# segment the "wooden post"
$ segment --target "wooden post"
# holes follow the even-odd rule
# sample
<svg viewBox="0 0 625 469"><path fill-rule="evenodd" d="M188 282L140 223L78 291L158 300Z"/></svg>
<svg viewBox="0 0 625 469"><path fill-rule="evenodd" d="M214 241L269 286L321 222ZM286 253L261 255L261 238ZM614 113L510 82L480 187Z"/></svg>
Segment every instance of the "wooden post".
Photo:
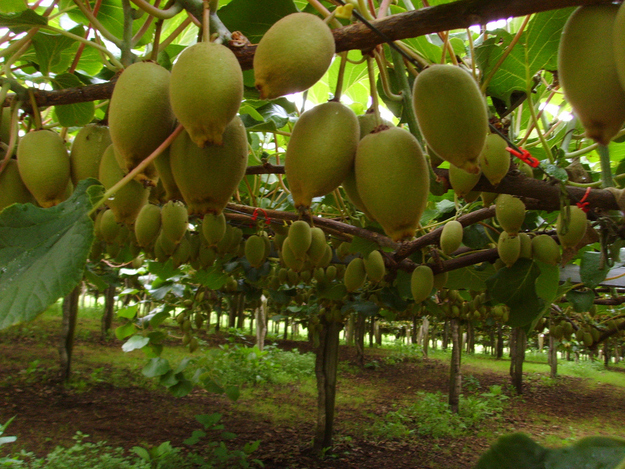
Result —
<svg viewBox="0 0 625 469"><path fill-rule="evenodd" d="M461 339L462 330L459 320L454 318L449 321L450 334L452 343L452 353L450 367L449 398L448 402L452 412L455 413L459 413L459 400L462 390L461 357L462 350Z"/></svg>
<svg viewBox="0 0 625 469"><path fill-rule="evenodd" d="M60 377L63 382L68 382L71 374L71 361L74 343L76 323L78 311L78 306L81 289L81 284L79 284L64 298L62 309L63 313L60 343L59 345L60 365Z"/></svg>

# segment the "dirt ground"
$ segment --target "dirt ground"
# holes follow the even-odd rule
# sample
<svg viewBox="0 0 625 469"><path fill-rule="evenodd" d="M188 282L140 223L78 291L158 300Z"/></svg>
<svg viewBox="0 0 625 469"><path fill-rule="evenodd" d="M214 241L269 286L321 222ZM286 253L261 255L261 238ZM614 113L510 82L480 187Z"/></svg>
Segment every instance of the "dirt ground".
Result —
<svg viewBox="0 0 625 469"><path fill-rule="evenodd" d="M523 398L512 399L502 422L484 424L485 434L491 435L490 439L480 433L464 438L435 440L430 438L416 439L410 443L399 441L372 441L349 431L360 425L370 425L371 419L358 410L357 406L337 406L336 427L336 448L323 462L315 458L310 451L313 434L313 422L306 426L276 426L274 422L260 420L254 414L236 409L224 398L199 390L183 398L176 398L160 390L148 390L139 386L119 388L103 382L82 391L61 386L53 376L42 380L9 379L25 369L23 361L0 371L0 423L17 416L6 434L18 436L18 447L43 456L58 444L71 445L73 435L78 431L90 435L90 441L106 440L111 445L129 449L136 445L150 446L169 441L175 446L184 447L183 441L201 426L194 419L195 415L221 412L225 429L238 435L230 447L242 447L246 442L261 440L260 448L252 456L261 460L266 468L356 468L360 469L443 468L470 468L493 441L489 425L496 425L501 432L523 431L531 435L561 434L568 424L581 416L625 427L625 389L607 385L585 386L577 378L560 378L555 385L533 380L526 381ZM372 386L384 382L393 384L384 396L372 404L376 414L383 415L391 409L393 403L403 401L416 390L447 392L448 366L434 359L418 363L406 362L390 366L357 368L350 366L351 379L364 386ZM507 378L500 374L471 372L480 384L482 392L493 384L504 384ZM281 343L285 349L308 348L306 344L289 341ZM343 347L340 360L353 361L353 350ZM540 423L528 418L529 412L538 412L545 418ZM33 349L33 360L43 353L54 356L54 348L44 351ZM18 355L21 347L27 348L29 343L13 344L12 350ZM338 394L342 390L339 377Z"/></svg>

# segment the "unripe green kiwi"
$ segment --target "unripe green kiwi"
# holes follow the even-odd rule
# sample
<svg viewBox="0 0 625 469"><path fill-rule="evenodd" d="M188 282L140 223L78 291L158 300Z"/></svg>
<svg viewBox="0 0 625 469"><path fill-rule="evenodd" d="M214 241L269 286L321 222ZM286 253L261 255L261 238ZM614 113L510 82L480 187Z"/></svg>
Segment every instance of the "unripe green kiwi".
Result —
<svg viewBox="0 0 625 469"><path fill-rule="evenodd" d="M165 201L174 200L184 200L176 183L171 169L170 158L170 147L168 147L155 158L154 163L156 169L159 177L159 185L162 185L165 191Z"/></svg>
<svg viewBox="0 0 625 469"><path fill-rule="evenodd" d="M135 221L134 230L138 244L143 247L149 247L153 245L159 235L161 228L161 210L159 206L152 204L145 204L141 209Z"/></svg>
<svg viewBox="0 0 625 469"><path fill-rule="evenodd" d="M169 90L172 109L178 120L186 129L192 141L199 147L204 147L206 143L222 145L222 136L227 124L237 115L243 96L243 74L237 58L231 50L223 45L209 42L200 42L186 48L180 55L172 68Z"/></svg>
<svg viewBox="0 0 625 469"><path fill-rule="evenodd" d="M508 194L500 194L496 200L496 218L501 227L509 234L515 236L519 231L524 221L526 209L524 204L520 199Z"/></svg>
<svg viewBox="0 0 625 469"><path fill-rule="evenodd" d="M542 234L532 238L532 253L533 259L552 265L557 265L560 261L561 257L560 248L554 239L550 235Z"/></svg>
<svg viewBox="0 0 625 469"><path fill-rule="evenodd" d="M63 139L55 132L48 130L30 131L20 139L17 150L17 160L20 176L24 184L40 205L45 208L56 205L65 199L68 184L70 180L70 160Z"/></svg>
<svg viewBox="0 0 625 469"><path fill-rule="evenodd" d="M440 242L441 249L444 254L449 255L456 251L462 243L463 235L463 227L461 223L456 220L449 220L444 226L440 238Z"/></svg>
<svg viewBox="0 0 625 469"><path fill-rule="evenodd" d="M99 232L102 238L106 243L110 244L115 242L118 238L121 230L121 226L116 221L114 213L110 209L106 209L108 210L103 211L100 219L99 228Z"/></svg>
<svg viewBox="0 0 625 469"><path fill-rule="evenodd" d="M358 192L356 182L355 169L353 166L348 173L346 177L342 182L342 186L348 199L356 208L364 213L370 220L374 220L373 216L367 211Z"/></svg>
<svg viewBox="0 0 625 469"><path fill-rule="evenodd" d="M367 276L371 282L377 282L381 281L384 277L386 273L384 259L380 251L376 250L371 252L364 259L364 264Z"/></svg>
<svg viewBox="0 0 625 469"><path fill-rule="evenodd" d="M178 244L174 242L164 235L162 229L155 243L155 253L157 244L167 257L172 256Z"/></svg>
<svg viewBox="0 0 625 469"><path fill-rule="evenodd" d="M338 274L338 273L337 269L335 265L329 265L325 270L326 278L328 281L332 281L336 279Z"/></svg>
<svg viewBox="0 0 625 469"><path fill-rule="evenodd" d="M493 133L488 135L483 149L478 158L479 165L483 175L486 177L493 186L497 186L510 169L510 154L506 149L508 146L507 142L497 134Z"/></svg>
<svg viewBox="0 0 625 469"><path fill-rule="evenodd" d="M297 256L294 252L291 246L291 238L287 237L283 243L282 247L281 256L284 263L286 267L298 272L303 269L304 263L304 259Z"/></svg>
<svg viewBox="0 0 625 469"><path fill-rule="evenodd" d="M389 127L393 126L393 123L382 118L379 124L376 116L374 112L368 112L363 115L358 115L358 119L360 131L360 139L361 139L370 133L374 131L379 125L383 125Z"/></svg>
<svg viewBox="0 0 625 469"><path fill-rule="evenodd" d="M470 73L459 67L439 64L435 64L422 71L414 82L413 103L419 126L428 146L440 157L468 172L475 173L479 171L477 160L483 148L488 131L488 116L486 103L475 80Z"/></svg>
<svg viewBox="0 0 625 469"><path fill-rule="evenodd" d="M35 199L24 184L19 173L17 161L13 159L10 159L0 175L0 213L5 208L15 203L36 203Z"/></svg>
<svg viewBox="0 0 625 469"><path fill-rule="evenodd" d="M209 213L204 216L202 223L202 232L204 239L207 243L208 246L214 246L221 241L226 231L226 220L223 213L217 214Z"/></svg>
<svg viewBox="0 0 625 469"><path fill-rule="evenodd" d="M110 135L114 145L125 164L124 173L134 168L155 150L172 132L175 119L169 101L169 92L170 72L156 63L150 62L137 62L126 68L117 80L109 105L109 121ZM156 171L154 165L150 165L135 178L146 185L155 185Z"/></svg>
<svg viewBox="0 0 625 469"><path fill-rule="evenodd" d="M295 221L290 227L287 240L289 241L290 247L294 255L299 259L305 260L306 256L306 253L310 247L312 242L312 231L310 225L306 222L302 220ZM284 250L284 243L283 248Z"/></svg>
<svg viewBox="0 0 625 469"><path fill-rule="evenodd" d="M558 76L566 98L584 126L588 137L606 146L622 127L625 120L625 93L619 80L613 42L618 6L613 4L582 6L575 10L568 19L563 29L558 52ZM622 41L615 49L622 49L624 45ZM621 59L624 54L620 52Z"/></svg>
<svg viewBox="0 0 625 469"><path fill-rule="evenodd" d="M332 259L333 254L332 249L329 244L326 244L324 254L322 258L317 263L313 264L318 267L324 267L322 268L328 267Z"/></svg>
<svg viewBox="0 0 625 469"><path fill-rule="evenodd" d="M420 303L430 297L434 284L434 276L430 267L426 265L418 265L411 274L411 291L415 303Z"/></svg>
<svg viewBox="0 0 625 469"><path fill-rule="evenodd" d="M512 266L519 258L521 250L521 238L518 236L513 236L502 230L498 239L497 250L499 257L504 263L508 267Z"/></svg>
<svg viewBox="0 0 625 469"><path fill-rule="evenodd" d="M191 247L189 242L187 238L183 237L181 241L177 244L175 249L171 256L173 263L174 268L176 268L183 264L187 263L189 261L191 253Z"/></svg>
<svg viewBox="0 0 625 469"><path fill-rule="evenodd" d="M499 194L490 192L481 192L481 196L482 202L484 207L490 207L495 200Z"/></svg>
<svg viewBox="0 0 625 469"><path fill-rule="evenodd" d="M245 245L245 256L252 267L258 268L263 264L266 258L265 253L266 252L265 243L262 237L257 235L252 235L246 240Z"/></svg>
<svg viewBox="0 0 625 469"><path fill-rule="evenodd" d="M200 265L204 268L211 267L214 263L216 259L217 255L214 248L203 245L205 244L200 244L199 252L198 253Z"/></svg>
<svg viewBox="0 0 625 469"><path fill-rule="evenodd" d="M104 152L112 142L110 135L109 127L97 124L88 124L80 129L73 141L70 154L71 179L74 185L77 185L79 181L88 178L98 178L101 158Z"/></svg>
<svg viewBox="0 0 625 469"><path fill-rule="evenodd" d="M169 201L162 207L161 212L162 223L161 228L163 235L176 244L178 244L183 238L188 228L188 214L187 207L181 202Z"/></svg>
<svg viewBox="0 0 625 469"><path fill-rule="evenodd" d="M12 118L11 113L11 107L2 107L0 114L0 142L8 144L10 139Z"/></svg>
<svg viewBox="0 0 625 469"><path fill-rule="evenodd" d="M328 246L325 234L321 229L317 227L313 227L311 230L311 243L307 251L307 255L314 266L318 265L326 254L326 246Z"/></svg>
<svg viewBox="0 0 625 469"><path fill-rule="evenodd" d="M387 235L395 241L399 241L413 237L426 205L429 192L429 178L427 164L416 138L406 130L398 127L391 128L370 134L363 138L358 145L355 162L355 169L358 191L364 204L373 217L381 224Z"/></svg>
<svg viewBox="0 0 625 469"><path fill-rule="evenodd" d="M226 127L223 137L223 145L210 145L200 148L192 142L187 132L183 131L173 142L170 151L170 162L175 181L187 204L190 215L202 215L208 213L221 214L245 173L248 156L248 146L246 131L241 120L237 115Z"/></svg>
<svg viewBox="0 0 625 469"><path fill-rule="evenodd" d="M450 163L449 172L449 181L455 193L458 197L465 198L472 190L480 179L481 175L479 171L475 173L469 173Z"/></svg>
<svg viewBox="0 0 625 469"><path fill-rule="evenodd" d="M313 197L323 196L333 191L343 182L353 165L356 149L359 139L359 126L355 113L349 108L337 102L328 102L317 106L303 113L295 125L286 151L285 172L296 208L309 208Z"/></svg>
<svg viewBox="0 0 625 469"><path fill-rule="evenodd" d="M518 235L521 240L521 248L519 257L521 258L532 259L533 257L532 240L528 234L524 233L519 233Z"/></svg>
<svg viewBox="0 0 625 469"><path fill-rule="evenodd" d="M366 280L367 275L363 259L358 257L351 260L346 269L343 280L346 288L348 292L353 292L357 290L363 286Z"/></svg>
<svg viewBox="0 0 625 469"><path fill-rule="evenodd" d="M215 245L216 251L221 255L227 252L231 244L234 232L233 228L230 224L226 224L224 233L222 237L219 242Z"/></svg>
<svg viewBox="0 0 625 469"><path fill-rule="evenodd" d="M588 223L586 214L582 209L575 205L571 205L569 208L569 216L568 225L565 225L562 213L559 214L556 224L556 232L561 245L564 249L569 248L574 248L583 238L586 232Z"/></svg>
<svg viewBox="0 0 625 469"><path fill-rule="evenodd" d="M112 198L108 199L106 203L115 214L117 221L131 226L135 221L142 207L147 203L149 192L143 185L135 180L131 180L114 194ZM99 173L99 179L107 191L124 177L124 172L120 167L115 156L115 150L114 145L110 145L105 151L100 162Z"/></svg>
<svg viewBox="0 0 625 469"><path fill-rule="evenodd" d="M614 53L617 71L621 83L621 87L625 90L625 8L622 3L615 19L614 29L613 32L614 36L613 43Z"/></svg>
<svg viewBox="0 0 625 469"><path fill-rule="evenodd" d="M334 38L330 29L321 19L312 14L300 12L285 16L271 26L261 39L254 54L253 66L255 74L255 86L260 92L261 99L273 99L281 96L306 90L313 85L325 74L331 63L335 50Z"/></svg>

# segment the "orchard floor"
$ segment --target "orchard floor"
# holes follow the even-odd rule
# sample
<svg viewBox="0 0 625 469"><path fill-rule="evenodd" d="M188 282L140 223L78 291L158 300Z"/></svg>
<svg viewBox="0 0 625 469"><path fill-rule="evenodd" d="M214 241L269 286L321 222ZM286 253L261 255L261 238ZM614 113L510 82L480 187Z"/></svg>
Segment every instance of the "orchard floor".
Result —
<svg viewBox="0 0 625 469"><path fill-rule="evenodd" d="M106 440L109 445L129 449L137 445L148 447L169 441L175 446L184 447L183 440L200 427L193 416L221 412L225 429L238 435L229 447L242 447L246 442L261 440L260 447L252 456L261 460L266 468L350 468L367 469L426 468L471 468L499 435L519 431L526 433L544 446L573 441L588 434L625 437L625 388L589 382L580 378L563 377L555 381L536 376L526 376L523 396L511 397L503 417L489 421L469 436L460 438L416 438L409 442L374 438L361 430L370 426L375 416L385 416L395 403L407 403L416 391L447 392L448 364L433 359L359 368L353 364L354 352L346 347L341 348L342 371L338 381L335 450L320 462L310 452L314 420L296 424L265 417L255 409L255 401L246 393L235 405L221 397L200 390L182 398L176 398L159 389L146 389L145 383L134 385L138 373L126 371L126 387L114 386L105 381L92 383L83 388L61 386L55 376L56 370L28 369L28 364L56 360L55 347L35 347L27 338L9 343L0 337L0 350L4 364L0 370L0 424L16 416L5 435L16 435L18 439L11 448L35 452L41 457L58 445L70 446L77 430L90 436L88 441ZM297 406L314 419L315 393L301 395L288 385L276 398L285 406ZM463 373L472 375L480 386L473 392L485 392L493 384L507 385L508 377L500 372L482 372L463 366ZM375 389L381 392L369 394L362 400L341 398L342 393L354 394L360 390ZM75 367L79 369L83 350L90 344L83 340L75 348ZM282 342L283 348L309 350L308 343ZM380 350L366 350L368 362L380 358ZM256 391L264 400L272 390L261 386ZM114 342L98 345L118 349L121 344ZM115 371L112 363L101 375Z"/></svg>

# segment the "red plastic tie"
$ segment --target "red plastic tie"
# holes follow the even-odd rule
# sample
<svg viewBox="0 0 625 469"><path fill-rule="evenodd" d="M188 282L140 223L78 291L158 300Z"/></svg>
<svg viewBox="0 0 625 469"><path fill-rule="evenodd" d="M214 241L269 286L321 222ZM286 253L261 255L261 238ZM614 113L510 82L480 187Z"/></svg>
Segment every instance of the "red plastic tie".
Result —
<svg viewBox="0 0 625 469"><path fill-rule="evenodd" d="M507 147L506 150L523 161L524 162L533 168L537 168L540 164L539 160L532 156L531 156L530 152L524 149L519 147L519 151L510 147Z"/></svg>
<svg viewBox="0 0 625 469"><path fill-rule="evenodd" d="M262 212L263 216L264 214L265 222L266 224L270 224L271 220L267 213L264 209L260 208L255 208L253 212L252 219L251 217L252 223L256 221L258 217L258 212Z"/></svg>
<svg viewBox="0 0 625 469"><path fill-rule="evenodd" d="M590 210L590 206L589 202L585 201L590 193L591 189L589 186L581 200L577 203L576 204L578 207L586 213Z"/></svg>

